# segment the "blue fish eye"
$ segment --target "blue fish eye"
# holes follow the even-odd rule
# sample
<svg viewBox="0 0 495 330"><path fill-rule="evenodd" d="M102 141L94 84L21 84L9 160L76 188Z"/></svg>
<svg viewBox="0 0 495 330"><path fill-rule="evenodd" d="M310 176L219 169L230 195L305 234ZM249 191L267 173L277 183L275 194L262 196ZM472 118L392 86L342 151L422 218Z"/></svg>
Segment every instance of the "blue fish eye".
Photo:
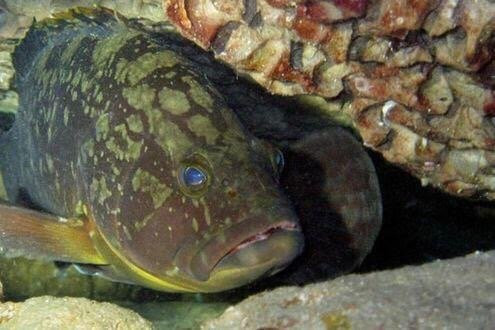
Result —
<svg viewBox="0 0 495 330"><path fill-rule="evenodd" d="M187 166L183 171L183 180L185 185L193 188L198 187L202 185L206 182L207 178L206 174L201 170L197 168L192 166Z"/></svg>

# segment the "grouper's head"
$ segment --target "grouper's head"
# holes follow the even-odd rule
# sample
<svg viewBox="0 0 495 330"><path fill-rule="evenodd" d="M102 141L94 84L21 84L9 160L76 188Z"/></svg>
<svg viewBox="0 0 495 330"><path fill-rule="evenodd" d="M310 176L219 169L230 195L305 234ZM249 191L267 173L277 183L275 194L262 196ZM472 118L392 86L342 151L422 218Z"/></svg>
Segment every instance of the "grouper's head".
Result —
<svg viewBox="0 0 495 330"><path fill-rule="evenodd" d="M295 214L286 197L279 188L278 181L283 161L281 152L253 136L244 129L231 109L227 107L215 90L189 70L177 64L173 83L163 82L157 87L149 83L125 89L123 93L129 130L127 138L140 143L140 151L132 166L118 169L119 177L114 180L105 177L106 187L109 191L119 190L115 198L113 193L106 198L104 207L95 207L95 218L102 237L100 248L110 261L112 271L128 281L165 291L215 292L240 286L261 277L270 275L284 268L302 251L303 237ZM109 127L118 126L118 119L110 118ZM105 137L108 141L113 135L111 127ZM132 127L140 127L139 132L131 132ZM123 135L117 131L115 141ZM102 141L101 148L107 145Z"/></svg>
<svg viewBox="0 0 495 330"><path fill-rule="evenodd" d="M278 189L277 182L283 159L279 151L254 138L249 138L249 144L222 151L205 148L190 154L181 161L177 169L178 199L168 208L160 211L161 217L165 219L168 212L183 214L178 217L174 216L172 231L177 227L181 236L177 238L172 272L179 279L193 281L200 290L217 291L239 286L261 277L273 274L284 268L302 251L303 239L297 220L286 198ZM186 226L178 225L177 220Z"/></svg>

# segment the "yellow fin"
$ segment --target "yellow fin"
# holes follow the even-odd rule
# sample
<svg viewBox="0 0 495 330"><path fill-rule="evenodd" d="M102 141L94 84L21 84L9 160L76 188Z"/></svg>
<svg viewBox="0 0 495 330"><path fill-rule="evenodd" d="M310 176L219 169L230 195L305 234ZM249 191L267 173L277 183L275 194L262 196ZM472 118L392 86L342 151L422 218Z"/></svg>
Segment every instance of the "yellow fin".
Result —
<svg viewBox="0 0 495 330"><path fill-rule="evenodd" d="M0 203L0 252L8 257L22 256L27 258L63 261L69 262L101 265L107 263L94 246L90 234L91 230L89 222L81 219L68 219L21 207Z"/></svg>

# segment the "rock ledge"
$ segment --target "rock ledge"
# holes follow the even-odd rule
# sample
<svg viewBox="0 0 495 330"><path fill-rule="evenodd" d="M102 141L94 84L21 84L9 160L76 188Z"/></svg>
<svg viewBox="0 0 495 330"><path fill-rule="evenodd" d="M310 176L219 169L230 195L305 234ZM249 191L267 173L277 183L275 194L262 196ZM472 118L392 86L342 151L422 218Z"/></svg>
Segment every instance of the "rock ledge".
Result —
<svg viewBox="0 0 495 330"><path fill-rule="evenodd" d="M386 329L401 328L442 328L447 326L451 329L483 329L492 328L495 324L495 250L487 253L477 252L466 257L434 262L420 266L411 266L396 270L359 275L350 275L331 281L300 287L285 287L253 296L236 305L229 308L218 318L204 323L202 329L231 329L235 328L250 329L359 329L382 328Z"/></svg>

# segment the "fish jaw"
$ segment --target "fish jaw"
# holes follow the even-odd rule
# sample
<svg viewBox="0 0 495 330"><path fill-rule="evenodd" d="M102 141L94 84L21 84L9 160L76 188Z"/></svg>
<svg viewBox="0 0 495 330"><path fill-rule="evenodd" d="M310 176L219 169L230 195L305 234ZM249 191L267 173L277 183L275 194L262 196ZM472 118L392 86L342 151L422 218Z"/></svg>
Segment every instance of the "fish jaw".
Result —
<svg viewBox="0 0 495 330"><path fill-rule="evenodd" d="M265 276L270 276L280 271L290 264L294 259L302 253L304 245L304 237L296 218L277 222L258 230L261 226L256 227L256 221L244 221L237 225L254 225L254 230L237 237L237 241L232 244L220 247L218 237L214 237L204 245L204 249L196 249L191 254L192 247L183 249L186 263L182 262L181 267L177 267L164 273L153 273L148 270L137 265L128 258L117 248L108 241L101 232L96 232L92 237L95 247L108 261L108 265L103 267L99 266L97 268L99 275L111 280L145 286L156 290L170 292L217 292L227 290L241 286ZM202 252L208 252L217 249L222 250L221 257L216 259L213 264L208 264ZM199 270L198 265L205 262L206 275ZM193 257L187 258L187 254Z"/></svg>
<svg viewBox="0 0 495 330"><path fill-rule="evenodd" d="M176 254L174 263L179 269L182 276L190 278L207 291L212 292L225 290L241 286L260 278L271 275L283 269L302 252L304 244L304 238L296 217L291 212L277 221L268 221L261 216L256 216L243 220L215 235L206 241L199 244L186 244Z"/></svg>

